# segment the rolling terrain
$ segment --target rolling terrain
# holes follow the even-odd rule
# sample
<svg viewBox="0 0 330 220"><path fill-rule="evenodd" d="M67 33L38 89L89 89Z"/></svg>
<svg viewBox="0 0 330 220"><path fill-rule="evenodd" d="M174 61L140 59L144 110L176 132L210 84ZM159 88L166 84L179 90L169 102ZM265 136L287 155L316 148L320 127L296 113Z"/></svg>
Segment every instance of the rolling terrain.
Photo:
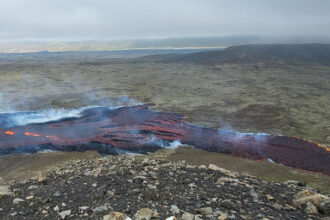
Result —
<svg viewBox="0 0 330 220"><path fill-rule="evenodd" d="M250 45L232 46L223 50L191 53L189 54L172 54L152 56L152 54L147 60L145 56L144 58L147 62L149 58L151 61L165 62L181 62L194 63L208 65L213 65L229 63L235 63L246 64L250 63L277 64L313 64L330 65L330 45L326 44L300 44L296 45L276 44L270 45Z"/></svg>
<svg viewBox="0 0 330 220"><path fill-rule="evenodd" d="M330 108L329 104L330 90L330 68L327 62L329 51L329 45L312 44L314 45L251 45L230 47L224 50L179 54L174 53L153 55L149 53L114 55L108 52L93 52L17 54L2 54L0 60L0 111L44 110L48 109L75 108L91 105L101 105L105 106L126 105L141 103L157 103L155 110L178 112L187 116L186 121L199 125L242 132L266 133L274 135L295 136L330 147ZM298 177L315 186L320 186L329 180L321 180L306 172L288 169L286 176L291 179ZM261 177L278 179L283 170L268 166L271 171L255 173ZM30 172L21 168L13 167L13 169L2 170L1 176L13 176L12 172ZM1 157L0 162L4 167L16 158L13 156L9 158ZM261 167L261 162L254 162L246 172L253 171L254 167ZM179 156L183 160L186 155L192 155L186 152ZM247 164L243 159L239 164ZM43 166L48 167L44 160ZM208 163L204 157L203 163Z"/></svg>

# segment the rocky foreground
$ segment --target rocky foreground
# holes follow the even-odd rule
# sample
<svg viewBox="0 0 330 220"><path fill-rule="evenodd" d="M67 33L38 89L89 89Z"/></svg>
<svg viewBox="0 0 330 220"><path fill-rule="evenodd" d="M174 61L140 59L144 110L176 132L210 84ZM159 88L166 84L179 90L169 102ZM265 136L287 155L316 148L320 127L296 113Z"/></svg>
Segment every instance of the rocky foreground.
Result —
<svg viewBox="0 0 330 220"><path fill-rule="evenodd" d="M252 176L234 173L211 164L209 167L188 165L183 161L176 163L171 163L165 160L154 160L139 156L125 155L111 156L93 160L80 160L68 163L64 167L23 182L13 182L8 186L4 185L0 186L0 219L102 219L106 220L119 219L182 219L187 220L210 219L324 219L330 219L330 199L328 195L307 187L302 183L291 181L280 183L262 181Z"/></svg>

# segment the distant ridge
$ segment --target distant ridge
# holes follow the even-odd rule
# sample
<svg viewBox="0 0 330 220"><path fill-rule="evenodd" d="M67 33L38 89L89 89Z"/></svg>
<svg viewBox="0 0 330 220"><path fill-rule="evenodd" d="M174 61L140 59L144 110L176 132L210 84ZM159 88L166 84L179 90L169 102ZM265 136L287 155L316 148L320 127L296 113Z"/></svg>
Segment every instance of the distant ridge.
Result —
<svg viewBox="0 0 330 220"><path fill-rule="evenodd" d="M225 49L221 50L183 54L154 55L138 58L142 61L165 62L184 62L211 65L226 63L303 63L313 63L325 65L330 65L330 44L269 44L265 45L248 45L232 46Z"/></svg>

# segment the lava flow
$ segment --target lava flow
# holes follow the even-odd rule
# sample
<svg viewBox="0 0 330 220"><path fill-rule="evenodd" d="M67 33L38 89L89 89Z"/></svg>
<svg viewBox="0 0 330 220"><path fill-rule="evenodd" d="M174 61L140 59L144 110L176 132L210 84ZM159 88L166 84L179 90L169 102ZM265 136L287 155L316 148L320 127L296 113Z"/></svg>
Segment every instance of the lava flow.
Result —
<svg viewBox="0 0 330 220"><path fill-rule="evenodd" d="M0 130L0 154L7 154L25 152L34 152L47 149L69 151L97 150L102 153L112 154L122 150L141 153L154 151L173 141L177 140L184 144L188 144L207 151L218 152L255 160L262 160L267 159L287 166L330 175L330 154L329 149L296 137L278 136L255 134L243 134L196 126L183 121L183 115L172 113L151 111L147 108L153 104L129 107L122 107L115 109L100 107L89 108L82 111L80 117L63 118L61 120L30 124L8 128Z"/></svg>
<svg viewBox="0 0 330 220"><path fill-rule="evenodd" d="M12 135L16 134L12 131L6 130L8 131L3 132L7 135Z"/></svg>

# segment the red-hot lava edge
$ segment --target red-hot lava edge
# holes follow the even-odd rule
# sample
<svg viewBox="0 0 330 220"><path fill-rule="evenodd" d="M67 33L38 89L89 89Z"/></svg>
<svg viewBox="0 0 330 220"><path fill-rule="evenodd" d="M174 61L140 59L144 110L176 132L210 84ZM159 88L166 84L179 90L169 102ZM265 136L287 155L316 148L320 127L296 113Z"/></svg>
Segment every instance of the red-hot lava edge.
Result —
<svg viewBox="0 0 330 220"><path fill-rule="evenodd" d="M6 154L22 152L31 152L46 149L69 151L75 150L80 151L94 149L104 153L113 153L119 150L126 150L134 152L151 152L160 148L160 142L164 143L177 140L184 144L188 144L207 151L218 152L255 160L270 159L277 163L296 168L330 175L330 153L328 149L317 144L293 137L250 134L245 134L222 131L215 129L201 127L189 124L183 121L183 115L172 113L151 111L147 108L153 104L144 105L111 109L103 107L97 107L84 110L79 118L68 118L56 121L15 127L0 130L0 154Z"/></svg>

